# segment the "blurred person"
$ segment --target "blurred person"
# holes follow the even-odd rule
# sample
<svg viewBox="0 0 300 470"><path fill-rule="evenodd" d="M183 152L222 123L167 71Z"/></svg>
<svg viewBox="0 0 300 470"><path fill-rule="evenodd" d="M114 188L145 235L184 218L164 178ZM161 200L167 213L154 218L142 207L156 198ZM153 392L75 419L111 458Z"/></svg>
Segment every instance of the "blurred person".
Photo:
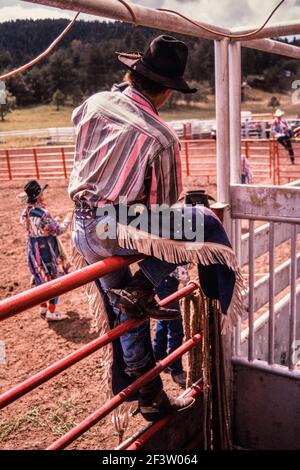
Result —
<svg viewBox="0 0 300 470"><path fill-rule="evenodd" d="M253 184L254 182L252 168L248 158L244 156L243 156L241 160L241 183L244 184Z"/></svg>
<svg viewBox="0 0 300 470"><path fill-rule="evenodd" d="M184 335L182 318L180 315L178 318L171 321L165 320L161 320L156 323L155 335L153 341L153 348L155 357L157 361L163 359L182 344ZM176 268L170 275L166 277L156 289L156 293L161 300L169 296L177 291L180 283L186 284L189 279L188 270L188 266L184 265ZM181 356L170 365L167 371L171 373L173 381L179 385L180 387L185 389L186 385L186 373L183 368L182 360ZM177 302L171 306L180 313L180 307L179 302Z"/></svg>
<svg viewBox="0 0 300 470"><path fill-rule="evenodd" d="M294 151L292 145L291 139L293 135L292 130L287 120L283 117L285 113L281 109L277 109L275 113L273 122L272 123L272 129L273 137L288 151L290 158L291 163L294 164L295 162Z"/></svg>
<svg viewBox="0 0 300 470"><path fill-rule="evenodd" d="M67 231L71 221L71 217L69 214L62 223L58 223L58 218L53 218L50 213L45 203L44 192L48 185L41 186L36 180L31 180L24 186L24 192L19 195L20 199L26 202L26 207L23 211L21 217L21 223L25 226L27 234L27 243L26 252L28 265L31 275L31 286L37 286L54 279L68 272L69 267L67 261L63 248L57 237ZM60 321L68 318L67 315L56 311L56 306L58 302L58 296L40 305L40 316L48 321Z"/></svg>

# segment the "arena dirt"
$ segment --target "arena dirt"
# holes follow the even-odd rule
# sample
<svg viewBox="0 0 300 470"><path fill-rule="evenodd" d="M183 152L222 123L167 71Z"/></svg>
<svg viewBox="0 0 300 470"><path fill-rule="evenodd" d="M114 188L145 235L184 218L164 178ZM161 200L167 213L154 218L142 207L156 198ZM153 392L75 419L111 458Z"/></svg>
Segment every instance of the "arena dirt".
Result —
<svg viewBox="0 0 300 470"><path fill-rule="evenodd" d="M98 364L100 351L92 355L10 405L0 412L0 449L43 449L102 405L105 401L105 391L100 388L99 384L102 371ZM6 357L5 363L0 364L0 393L15 385L95 338L92 328L92 322L83 289L80 288L61 297L58 308L69 315L71 319L61 322L48 323L40 318L37 307L3 321L0 325L0 341L4 342ZM26 263L25 250L26 238L24 228L19 221L23 206L17 198L24 185L23 181L10 183L1 182L0 199L0 300L29 288L29 276ZM75 449L112 449L118 445L118 436L111 422L111 417L107 417L69 447ZM67 211L73 209L66 190L66 183L61 181L49 181L49 187L45 193L47 202L53 216L64 217ZM130 436L146 423L141 416L132 417L126 436ZM172 382L167 374L162 374L168 390L177 396L180 392L178 386ZM70 253L70 234L68 233L60 237Z"/></svg>

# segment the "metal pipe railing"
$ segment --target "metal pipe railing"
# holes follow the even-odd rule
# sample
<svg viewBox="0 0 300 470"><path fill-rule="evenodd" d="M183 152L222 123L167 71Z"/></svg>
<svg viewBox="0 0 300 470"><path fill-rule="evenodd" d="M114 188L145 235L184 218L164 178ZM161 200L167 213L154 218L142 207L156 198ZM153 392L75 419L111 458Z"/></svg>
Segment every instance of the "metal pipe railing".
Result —
<svg viewBox="0 0 300 470"><path fill-rule="evenodd" d="M237 34L241 35L251 33L257 29L258 26L237 28L230 29L201 22L205 26L210 28L213 32L206 31L192 24L175 14L157 10L128 2L132 11L134 12L134 19L132 14L121 2L114 0L89 0L88 2L85 0L24 0L30 3L40 4L69 10L78 11L85 13L117 20L183 34L211 39L222 39L218 32L225 34ZM282 36L294 35L300 33L300 26L298 22L286 22L281 24L267 25L261 30L255 33L244 42L245 47L251 47L252 41L256 40L255 48L263 51L282 54L286 56L295 58L296 54L291 45L286 45L285 49L280 49L280 43L272 45L265 43L263 39ZM242 36L236 40L243 41Z"/></svg>
<svg viewBox="0 0 300 470"><path fill-rule="evenodd" d="M274 362L274 345L275 337L275 224L271 222L270 224L269 241L269 314L268 337L268 363L273 366Z"/></svg>
<svg viewBox="0 0 300 470"><path fill-rule="evenodd" d="M242 47L258 50L295 59L299 60L300 56L300 49L299 47L269 39L254 39L250 40L241 42Z"/></svg>
<svg viewBox="0 0 300 470"><path fill-rule="evenodd" d="M291 21L287 21L282 23L272 24L267 24L263 29L252 35L250 41L257 39L269 38L276 37L284 36L295 35L300 33L300 26L299 22ZM245 27L245 26L242 27L232 28L231 31L234 34L244 35L253 32L258 26L250 26ZM262 48L264 44L262 41L261 45L260 50L265 50L263 51L271 52L268 47ZM286 51L285 55L289 55L287 51Z"/></svg>
<svg viewBox="0 0 300 470"><path fill-rule="evenodd" d="M75 289L109 273L118 270L142 259L144 255L135 255L126 257L116 256L110 257L74 272L18 294L1 301L0 304L0 321L26 310L67 292Z"/></svg>
<svg viewBox="0 0 300 470"><path fill-rule="evenodd" d="M249 331L248 354L248 360L253 362L254 356L254 272L255 268L254 247L254 221L249 219Z"/></svg>
<svg viewBox="0 0 300 470"><path fill-rule="evenodd" d="M121 336L121 335L145 322L148 318L140 320L135 320L131 319L119 325L105 334L101 337L94 340L75 351L29 378L0 395L0 409L1 409L28 393L70 367ZM184 297L197 288L196 284L192 282L189 285L179 290L175 293L162 300L159 304L163 307L168 306Z"/></svg>
<svg viewBox="0 0 300 470"><path fill-rule="evenodd" d="M296 358L295 360L294 354L296 346L296 326L297 304L297 297L296 293L297 281L297 228L295 225L291 225L291 258L290 281L290 307L289 330L289 342L288 365L290 371L294 369Z"/></svg>
<svg viewBox="0 0 300 470"><path fill-rule="evenodd" d="M213 39L216 38L220 39L218 32L227 33L230 30L217 26L213 26L203 23L205 25L213 29L216 33L212 33L205 31L174 14L149 8L135 3L128 2L135 16L135 22L129 10L120 2L116 0L61 0L24 0L30 3L41 4L73 11L85 13L102 17L126 22L144 26L193 36Z"/></svg>
<svg viewBox="0 0 300 470"><path fill-rule="evenodd" d="M147 384L157 376L173 362L199 343L203 337L198 333L174 351L167 357L157 363L155 367L150 370L140 377L101 407L90 415L84 420L48 447L47 450L59 450L63 449L83 434L121 404L133 395L143 386Z"/></svg>
<svg viewBox="0 0 300 470"><path fill-rule="evenodd" d="M172 415L169 415L156 422L149 427L142 433L132 442L126 447L122 447L126 450L138 450L142 449L147 442L159 431L165 427L172 419ZM196 398L202 393L203 389L202 383L200 383L190 388L191 389L182 394L181 397L191 397Z"/></svg>

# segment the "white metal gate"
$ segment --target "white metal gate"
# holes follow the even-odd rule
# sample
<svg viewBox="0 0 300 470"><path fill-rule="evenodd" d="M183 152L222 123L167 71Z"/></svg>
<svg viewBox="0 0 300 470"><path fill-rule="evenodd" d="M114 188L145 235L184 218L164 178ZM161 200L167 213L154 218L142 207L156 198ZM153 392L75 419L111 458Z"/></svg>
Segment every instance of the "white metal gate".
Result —
<svg viewBox="0 0 300 470"><path fill-rule="evenodd" d="M300 258L297 254L298 236L300 220L300 187L286 186L271 187L255 186L231 185L232 219L248 221L249 230L242 243L242 264L248 265L248 290L245 296L245 304L247 308L247 316L241 320L236 332L233 362L233 409L235 436L235 442L238 446L254 449L300 449L300 369L297 368L300 363L300 285L297 281L300 273ZM257 261L266 252L268 258L265 262L266 275L255 281ZM256 221L268 222L255 229Z"/></svg>

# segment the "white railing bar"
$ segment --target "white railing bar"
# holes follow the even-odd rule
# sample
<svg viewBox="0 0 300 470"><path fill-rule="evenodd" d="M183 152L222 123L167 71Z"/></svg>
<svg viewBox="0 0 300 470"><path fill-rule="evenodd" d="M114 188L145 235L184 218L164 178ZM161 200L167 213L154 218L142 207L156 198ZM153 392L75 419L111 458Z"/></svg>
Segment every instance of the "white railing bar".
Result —
<svg viewBox="0 0 300 470"><path fill-rule="evenodd" d="M300 33L300 24L298 20L298 22L292 21L287 21L271 25L267 25L261 30L251 37L251 40L264 38L268 38L284 36L295 35ZM257 25L255 26L250 25L246 27L231 28L231 33L242 35L252 32L257 28Z"/></svg>
<svg viewBox="0 0 300 470"><path fill-rule="evenodd" d="M249 331L248 354L248 360L253 362L254 358L254 261L254 221L250 219L249 224Z"/></svg>
<svg viewBox="0 0 300 470"><path fill-rule="evenodd" d="M274 364L274 345L275 323L275 315L274 311L275 295L275 227L274 223L270 223L269 240L269 312L268 345L268 362L270 365Z"/></svg>
<svg viewBox="0 0 300 470"><path fill-rule="evenodd" d="M255 259L263 255L268 252L268 248L269 244L268 242L269 230L269 223L260 226L255 229ZM287 222L285 223L279 223L276 225L275 236L275 246L278 246L287 241L291 237L287 230ZM244 266L248 264L248 245L249 233L242 234L241 253L241 266ZM300 226L297 226L298 234L300 231Z"/></svg>
<svg viewBox="0 0 300 470"><path fill-rule="evenodd" d="M240 219L252 221L256 221L277 222L283 222L287 224L294 224L299 225L300 223L300 219L298 218L287 217L281 216L283 217L277 216L269 216L265 215L263 216L246 214L238 213L235 213L230 216L234 219Z"/></svg>
<svg viewBox="0 0 300 470"><path fill-rule="evenodd" d="M236 254L239 265L240 265L241 258L241 254L240 247L241 245L239 241L240 239L240 221L236 220L232 220L233 247ZM234 330L234 349L235 355L239 355L240 353L241 331L241 318L239 315L236 326Z"/></svg>
<svg viewBox="0 0 300 470"><path fill-rule="evenodd" d="M235 231L234 229L235 235L235 242L236 242L235 246L235 250L239 266L241 266L241 224L240 220L234 220L235 226ZM239 354L240 350L241 327L241 318L239 315L236 328L236 341L235 345L236 349L236 353Z"/></svg>
<svg viewBox="0 0 300 470"><path fill-rule="evenodd" d="M267 311L257 318L254 323L254 333L256 333L269 322L269 311ZM290 293L288 293L281 299L275 304L275 317L282 312L282 311L288 304L288 308L289 308L290 302ZM241 336L241 345L246 341L248 340L249 336L249 328L247 327L244 329L242 329ZM300 294L300 286L297 286L296 291L296 295L299 296Z"/></svg>
<svg viewBox="0 0 300 470"><path fill-rule="evenodd" d="M198 37L219 38L218 32L242 35L256 30L257 26L230 29L226 29L215 25L211 25L201 22L216 32L216 34L211 33L203 30L174 14L155 10L135 3L128 2L132 8L135 14L137 24L154 28L186 34ZM63 9L78 11L85 13L126 22L134 23L132 16L128 10L119 2L112 0L78 0L25 0L26 2L51 6ZM300 23L292 21L273 25L268 25L264 28L251 36L251 40L265 38L293 35L300 33Z"/></svg>
<svg viewBox="0 0 300 470"><path fill-rule="evenodd" d="M254 285L255 298L254 303L254 310L257 311L266 304L269 300L269 295L268 288L270 277L269 272L265 274L256 281ZM275 281L274 293L275 297L286 288L290 285L290 270L291 260L289 259L281 264L275 268ZM300 252L297 255L297 279L300 275ZM246 306L248 305L248 301L249 289L247 289L244 294L244 301ZM257 276L257 273L254 274Z"/></svg>
<svg viewBox="0 0 300 470"><path fill-rule="evenodd" d="M297 187L299 186L300 188L300 179L293 181L284 185L284 186L291 187Z"/></svg>
<svg viewBox="0 0 300 470"><path fill-rule="evenodd" d="M244 366L250 369L256 369L264 371L279 376L292 378L300 380L300 371L296 369L290 370L285 366L274 364L271 366L265 361L259 360L255 360L249 363L246 358L238 357L233 357L231 362L235 365L240 366Z"/></svg>
<svg viewBox="0 0 300 470"><path fill-rule="evenodd" d="M291 371L294 367L294 355L296 335L296 291L297 269L297 235L296 226L292 224L291 229L291 283L290 294L291 298L290 303L290 311L289 334L289 368Z"/></svg>
<svg viewBox="0 0 300 470"><path fill-rule="evenodd" d="M222 37L216 32L228 33L229 30L218 26L202 23L217 33L212 33L205 31L181 18L178 15L149 8L136 3L128 2L135 14L136 21L135 24L133 18L128 9L120 2L113 0L35 0L24 0L31 3L46 5L67 10L71 10L106 18L144 26L188 35L192 36L212 39L216 38L220 39Z"/></svg>
<svg viewBox="0 0 300 470"><path fill-rule="evenodd" d="M299 61L300 55L300 49L299 47L269 39L260 39L256 40L242 41L241 45L246 48L258 50L291 58L298 59Z"/></svg>
<svg viewBox="0 0 300 470"><path fill-rule="evenodd" d="M228 58L228 45L229 41L226 38L221 41L214 40L215 72L215 89L216 105L216 131L217 135L216 144L216 159L217 181L217 195L218 201L226 204L230 203L229 187L228 183L230 179L230 154L229 131L229 81ZM223 224L231 240L231 223L229 205L225 210Z"/></svg>

